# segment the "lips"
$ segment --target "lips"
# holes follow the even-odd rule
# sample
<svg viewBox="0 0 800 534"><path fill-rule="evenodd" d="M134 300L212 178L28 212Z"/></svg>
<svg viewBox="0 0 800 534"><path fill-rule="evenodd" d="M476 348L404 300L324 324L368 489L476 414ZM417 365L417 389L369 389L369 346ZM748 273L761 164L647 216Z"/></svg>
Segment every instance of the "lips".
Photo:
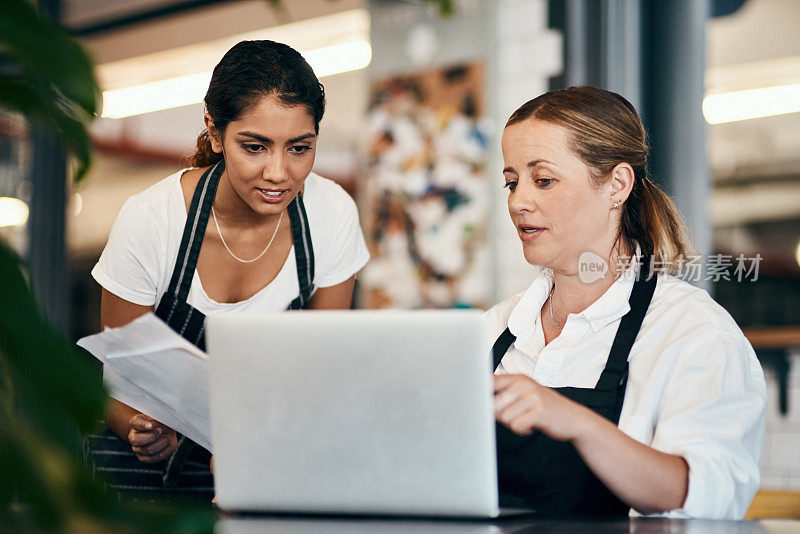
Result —
<svg viewBox="0 0 800 534"><path fill-rule="evenodd" d="M289 191L288 189L269 189L255 188L256 192L262 200L268 203L275 204L282 202L287 195Z"/></svg>
<svg viewBox="0 0 800 534"><path fill-rule="evenodd" d="M517 225L518 233L520 237L523 241L529 242L534 240L538 238L545 230L545 228L531 225L523 224Z"/></svg>

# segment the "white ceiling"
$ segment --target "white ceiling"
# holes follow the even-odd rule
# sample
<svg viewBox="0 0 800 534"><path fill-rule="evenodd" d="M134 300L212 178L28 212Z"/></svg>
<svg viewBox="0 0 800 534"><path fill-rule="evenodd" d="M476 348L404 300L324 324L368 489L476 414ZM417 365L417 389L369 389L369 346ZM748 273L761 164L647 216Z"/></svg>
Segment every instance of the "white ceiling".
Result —
<svg viewBox="0 0 800 534"><path fill-rule="evenodd" d="M800 32L797 27L800 22L800 3L796 0L748 0L741 8L731 15L712 19L708 28L707 60L709 67L755 62L800 55Z"/></svg>
<svg viewBox="0 0 800 534"><path fill-rule="evenodd" d="M768 224L794 220L798 230L794 236L787 235L783 249L791 256L800 237L800 113L708 126L708 152L715 184L710 207L713 222L717 228L735 228L759 222ZM800 18L800 0L748 0L742 8L732 15L711 20L708 27L707 71L706 82L708 90L728 90L747 89L800 81L800 33L797 29ZM726 246L727 236L740 236L747 232L740 228L739 232L717 233L717 245Z"/></svg>
<svg viewBox="0 0 800 534"><path fill-rule="evenodd" d="M173 15L92 35L82 40L97 64L102 64L226 38L236 35L323 16L366 7L367 0L282 0L283 9L277 10L266 0L236 0L225 1ZM175 4L177 0L65 0L64 15L66 27L88 19L95 21L104 18L106 13L122 14L138 6L137 12L155 5Z"/></svg>
<svg viewBox="0 0 800 534"><path fill-rule="evenodd" d="M707 65L706 85L708 90L727 90L748 89L800 81L800 32L796 29L800 21L800 0L748 0L740 10L730 16L712 19L708 26ZM757 168L800 161L800 113L787 115L709 126L709 156L717 180L740 176L742 172L751 175L760 173Z"/></svg>

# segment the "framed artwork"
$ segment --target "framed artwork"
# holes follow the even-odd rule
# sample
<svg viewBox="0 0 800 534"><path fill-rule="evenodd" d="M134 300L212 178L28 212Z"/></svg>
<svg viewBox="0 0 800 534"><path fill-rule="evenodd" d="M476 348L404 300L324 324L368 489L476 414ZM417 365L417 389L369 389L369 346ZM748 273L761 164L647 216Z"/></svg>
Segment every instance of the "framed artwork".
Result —
<svg viewBox="0 0 800 534"><path fill-rule="evenodd" d="M376 81L373 85L367 123L369 153L361 187L367 237L372 259L361 275L363 294L362 305L369 308L418 308L481 307L486 305L489 281L487 244L489 195L486 168L491 128L484 116L484 69L482 63L470 63Z"/></svg>

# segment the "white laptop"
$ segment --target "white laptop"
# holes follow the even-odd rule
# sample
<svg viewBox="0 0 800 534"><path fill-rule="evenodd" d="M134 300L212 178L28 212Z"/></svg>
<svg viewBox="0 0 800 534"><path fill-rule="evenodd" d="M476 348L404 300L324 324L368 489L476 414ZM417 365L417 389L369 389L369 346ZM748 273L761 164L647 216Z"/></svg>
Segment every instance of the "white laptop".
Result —
<svg viewBox="0 0 800 534"><path fill-rule="evenodd" d="M207 346L210 363L210 408L217 503L223 510L290 513L497 517L498 504L491 359L487 331L481 311L455 311L308 311L253 315L236 314L207 317Z"/></svg>

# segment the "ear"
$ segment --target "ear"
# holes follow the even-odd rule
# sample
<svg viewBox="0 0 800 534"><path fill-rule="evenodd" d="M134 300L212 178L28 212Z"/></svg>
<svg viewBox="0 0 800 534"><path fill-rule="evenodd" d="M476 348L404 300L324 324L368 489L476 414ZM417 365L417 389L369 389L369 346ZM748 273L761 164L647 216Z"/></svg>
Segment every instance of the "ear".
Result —
<svg viewBox="0 0 800 534"><path fill-rule="evenodd" d="M223 153L222 138L220 133L215 126L212 118L209 113L204 113L204 119L205 125L207 130L212 150L216 153Z"/></svg>
<svg viewBox="0 0 800 534"><path fill-rule="evenodd" d="M635 174L631 166L627 163L619 163L612 171L609 184L611 190L610 199L610 209L621 206L628 199L633 187L635 178Z"/></svg>

